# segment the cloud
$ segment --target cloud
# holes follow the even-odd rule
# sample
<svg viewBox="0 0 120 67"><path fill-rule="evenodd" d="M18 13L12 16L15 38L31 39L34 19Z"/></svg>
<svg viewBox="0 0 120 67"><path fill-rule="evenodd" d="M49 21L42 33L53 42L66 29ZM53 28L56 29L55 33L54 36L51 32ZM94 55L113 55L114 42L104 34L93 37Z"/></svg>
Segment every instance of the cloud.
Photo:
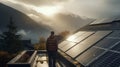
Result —
<svg viewBox="0 0 120 67"><path fill-rule="evenodd" d="M21 35L23 36L26 36L27 35L26 31L22 29L23 30L20 30L16 33Z"/></svg>
<svg viewBox="0 0 120 67"><path fill-rule="evenodd" d="M64 31L67 30L71 32L73 32L87 24L91 22L93 20L88 18L85 19L84 17L84 19L77 15L72 14L68 14L61 13L57 14L52 18L50 19L52 20L45 23L51 23L49 24L52 29L58 32Z"/></svg>
<svg viewBox="0 0 120 67"><path fill-rule="evenodd" d="M40 17L34 14L30 13L31 14L27 14L28 16L34 20L36 20L38 23L40 21Z"/></svg>
<svg viewBox="0 0 120 67"><path fill-rule="evenodd" d="M52 17L48 17L42 14L35 10L33 9L35 8L39 8L34 6L35 5L29 5L31 4L27 5L29 4L25 4L21 2L21 3L10 4L13 5L11 6L18 9L19 11L18 7L19 8L25 7L21 10L25 10L26 7L26 13L25 11L26 15L27 15L36 21L37 21L37 23L41 24L46 25L56 31L59 32L66 30L74 31L79 28L83 26L85 26L83 25L89 23L89 21L82 20L84 19L82 18L77 15L76 16L73 14L69 13L67 14L63 12L64 13L59 13ZM21 4L21 7L18 6ZM72 15L69 15L70 14Z"/></svg>
<svg viewBox="0 0 120 67"><path fill-rule="evenodd" d="M26 30L22 29L20 30L16 33L22 36L22 39L28 39L26 40L31 39L33 44L34 43L35 43L39 41L40 34L41 35L43 35L44 38L48 33L44 35L42 34L41 34L42 33L38 31L34 32L31 30ZM47 31L42 31L45 33Z"/></svg>
<svg viewBox="0 0 120 67"><path fill-rule="evenodd" d="M99 18L106 18L120 16L120 8L119 10L120 4L119 5L120 1L120 0L2 0L3 2L7 1L5 2L10 2L17 5L18 4L25 7L22 8L27 8L25 9L29 11L30 11L30 9L37 7L41 8L39 7L42 6L49 6L53 5L54 6L59 5L63 7L61 10L61 12L70 13L71 13L84 17L84 16L86 17L98 19ZM15 6L13 7L17 8L22 11L23 9L21 9L22 7L18 6L20 7L15 7ZM26 10L24 10L23 12L28 13L24 11Z"/></svg>
<svg viewBox="0 0 120 67"><path fill-rule="evenodd" d="M38 6L47 5L56 5L54 4L65 2L70 0L16 0L17 2L21 2L27 4Z"/></svg>
<svg viewBox="0 0 120 67"><path fill-rule="evenodd" d="M81 17L83 17L85 17L97 19L106 18L119 17L120 15L120 8L119 10L120 5L120 1L118 0L9 0L7 1L11 2L12 3L8 3L13 7L19 10L24 12L27 15L33 19L37 21L37 23L43 24L48 26L52 28L57 30L56 27L57 25L57 28L62 30L62 28L65 29L74 29L79 26L76 25L81 25L81 26L85 24L88 24L90 20L89 21L85 21L81 20L84 19L84 18ZM51 17L47 17L43 14L39 12L36 10L35 9L35 8L39 9L41 5L42 6L46 6L47 5L51 6L51 5L55 6L57 5L62 6L62 9L58 11L61 11L59 12L58 12L57 16ZM63 13L66 15L59 15L59 13ZM68 14L73 14L72 16ZM78 17L78 16L82 16L79 18ZM77 17L74 16L76 15ZM83 19L81 19L80 18L82 18ZM82 23L83 22L85 23Z"/></svg>
<svg viewBox="0 0 120 67"><path fill-rule="evenodd" d="M102 18L111 17L115 16L120 15L120 8L119 10L120 4L119 5L120 1L120 0L75 0L73 1L72 1L64 5L66 10L67 11L75 14L81 16L85 16L91 18Z"/></svg>
<svg viewBox="0 0 120 67"><path fill-rule="evenodd" d="M37 23L46 25L53 29L54 30L58 32L64 31L65 30L69 30L73 32L74 31L78 29L86 24L88 24L90 21L87 19L85 19L85 20L77 15L76 15L69 13L64 13L64 8L61 12L62 13L57 13L55 16L51 17L47 17L35 10L33 9L38 8L38 9L40 8L33 5L35 4L25 4L24 1L18 0L16 0L17 3L12 4L11 3L12 7L17 8L24 8L21 10L25 10L26 7L26 13L25 11L26 15L27 15L33 19L37 21ZM63 1L59 0L53 0L51 1L58 2L63 2L67 4L70 4L66 2L69 2L71 1L72 3L72 0L70 0L65 1L61 0ZM34 0L30 1L32 0L29 1L31 2ZM19 6L20 4L21 6L22 7ZM63 5L61 5L61 6L65 6ZM44 0L47 1L49 0ZM66 10L67 6L65 9ZM24 0L26 1L28 0ZM62 11L63 11L63 14L62 12ZM20 1L22 2L19 2Z"/></svg>

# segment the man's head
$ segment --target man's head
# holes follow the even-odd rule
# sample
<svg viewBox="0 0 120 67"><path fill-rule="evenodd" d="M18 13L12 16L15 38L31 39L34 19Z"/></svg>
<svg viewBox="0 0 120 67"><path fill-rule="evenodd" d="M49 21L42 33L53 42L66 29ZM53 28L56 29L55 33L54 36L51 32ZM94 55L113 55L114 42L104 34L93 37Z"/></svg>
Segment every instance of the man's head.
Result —
<svg viewBox="0 0 120 67"><path fill-rule="evenodd" d="M54 35L54 31L51 31L51 35Z"/></svg>

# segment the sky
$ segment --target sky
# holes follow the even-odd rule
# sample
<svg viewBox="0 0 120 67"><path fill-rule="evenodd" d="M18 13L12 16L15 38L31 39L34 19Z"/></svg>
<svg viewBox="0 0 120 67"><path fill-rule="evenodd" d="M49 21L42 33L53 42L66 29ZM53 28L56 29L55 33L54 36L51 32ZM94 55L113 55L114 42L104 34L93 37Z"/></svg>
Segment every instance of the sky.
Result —
<svg viewBox="0 0 120 67"><path fill-rule="evenodd" d="M54 30L58 32L64 31L65 30L69 30L74 31L78 29L86 24L87 24L91 21L85 19L88 19L85 17L83 18L80 16L76 14L70 12L70 10L71 10L73 9L68 10L70 9L66 9L69 4L70 3L74 1L72 0L1 0L2 3L9 6L14 8L24 13L39 23L42 24L48 25L50 27ZM65 4L69 3L68 4L68 5ZM84 24L83 22L84 19ZM82 18L82 21L81 19Z"/></svg>
<svg viewBox="0 0 120 67"><path fill-rule="evenodd" d="M89 23L94 19L98 19L98 20L102 19L111 18L119 18L120 14L120 8L119 10L120 4L120 0L0 0L0 2L4 4L14 8L24 13L31 18L36 21L36 23L42 24L46 25L50 27L54 30L58 32L65 31L63 30L67 30L71 32L72 32ZM20 31L23 32L25 36L25 32L24 31Z"/></svg>
<svg viewBox="0 0 120 67"><path fill-rule="evenodd" d="M119 5L120 1L120 0L1 0L1 2L12 7L17 9L23 12L29 16L37 21L44 21L49 23L46 23L44 24L51 25L47 20L51 20L53 23L53 18L57 17L55 15L60 13L65 14L73 14L84 18L88 17L86 18L98 19L105 18L109 18L118 17L120 13L120 8L119 10L120 4Z"/></svg>
<svg viewBox="0 0 120 67"><path fill-rule="evenodd" d="M27 12L33 12L28 10L38 11L37 12L47 16L52 16L54 14L63 12L61 13L72 13L80 16L84 16L90 18L103 18L117 16L119 15L120 11L119 6L120 8L120 0L1 0L1 2L13 7L26 13ZM37 16L30 14L29 15L29 16L33 16L37 18ZM27 9L24 9L25 8Z"/></svg>

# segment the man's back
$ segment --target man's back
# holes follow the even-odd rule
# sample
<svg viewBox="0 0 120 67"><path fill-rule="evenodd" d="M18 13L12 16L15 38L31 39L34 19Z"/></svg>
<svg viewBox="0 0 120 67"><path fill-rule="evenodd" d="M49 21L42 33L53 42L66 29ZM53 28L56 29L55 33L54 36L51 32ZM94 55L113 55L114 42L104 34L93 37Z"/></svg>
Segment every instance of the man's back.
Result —
<svg viewBox="0 0 120 67"><path fill-rule="evenodd" d="M46 43L47 48L47 51L57 51L58 47L57 42L57 40L55 36L50 36L47 40L47 45Z"/></svg>

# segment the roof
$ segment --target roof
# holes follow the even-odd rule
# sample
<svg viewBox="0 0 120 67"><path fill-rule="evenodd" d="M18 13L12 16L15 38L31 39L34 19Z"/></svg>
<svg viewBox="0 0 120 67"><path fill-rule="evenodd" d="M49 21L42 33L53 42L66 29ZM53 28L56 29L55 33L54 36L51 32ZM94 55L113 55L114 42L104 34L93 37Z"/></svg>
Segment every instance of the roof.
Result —
<svg viewBox="0 0 120 67"><path fill-rule="evenodd" d="M114 21L108 24L104 24L92 25L87 25L79 29L78 31L82 30L85 31L83 30L88 31L95 30L93 31L97 30L95 31L100 30L120 30L120 20L115 20L117 21Z"/></svg>
<svg viewBox="0 0 120 67"><path fill-rule="evenodd" d="M120 65L120 24L117 20L117 22L115 22L107 24L92 25L88 25L80 29L74 34L67 39L61 43L59 45L59 49L68 56L72 58L72 59L76 61L80 64L85 67L119 67Z"/></svg>
<svg viewBox="0 0 120 67"><path fill-rule="evenodd" d="M120 20L120 18L104 18L100 19L97 19L88 25L94 25L105 24L109 24L115 21L116 23L116 21L119 22Z"/></svg>

